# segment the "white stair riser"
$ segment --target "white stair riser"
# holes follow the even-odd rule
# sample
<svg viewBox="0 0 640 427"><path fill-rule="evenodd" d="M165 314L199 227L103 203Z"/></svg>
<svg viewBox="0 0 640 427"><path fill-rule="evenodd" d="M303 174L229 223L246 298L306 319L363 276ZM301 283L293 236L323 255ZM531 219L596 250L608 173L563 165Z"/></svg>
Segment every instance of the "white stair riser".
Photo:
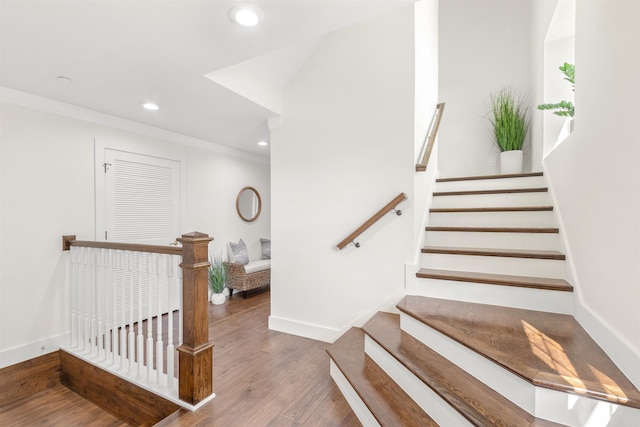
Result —
<svg viewBox="0 0 640 427"><path fill-rule="evenodd" d="M351 385L347 378L343 374L334 362L330 359L330 374L357 417L364 426L380 426L376 419Z"/></svg>
<svg viewBox="0 0 640 427"><path fill-rule="evenodd" d="M573 294L569 292L489 284L426 278L418 278L418 282L412 290L411 295L484 304L497 305L515 308L573 315Z"/></svg>
<svg viewBox="0 0 640 427"><path fill-rule="evenodd" d="M486 194L438 196L434 195L432 208L466 208L489 207L503 207L526 206L547 206L551 205L549 196L547 192L526 192L528 193Z"/></svg>
<svg viewBox="0 0 640 427"><path fill-rule="evenodd" d="M561 248L561 241L558 233L516 233L494 232L464 232L426 231L425 246L441 246L456 247L479 248L490 248L544 250L555 250L559 251Z"/></svg>
<svg viewBox="0 0 640 427"><path fill-rule="evenodd" d="M428 226L463 226L472 227L485 226L506 227L510 226L529 227L556 227L556 221L552 211L523 211L519 212L430 212L429 217Z"/></svg>
<svg viewBox="0 0 640 427"><path fill-rule="evenodd" d="M534 416L569 426L578 427L626 427L637 424L640 419L640 410L596 400L591 398L535 386L503 368L481 355L473 351L406 314L401 313L401 329L408 333L481 381Z"/></svg>
<svg viewBox="0 0 640 427"><path fill-rule="evenodd" d="M556 260L519 258L484 256L461 255L445 254L427 254L423 253L421 257L421 266L425 268L468 271L495 274L500 274L565 279L565 261Z"/></svg>
<svg viewBox="0 0 640 427"><path fill-rule="evenodd" d="M475 190L509 189L520 188L540 188L548 186L543 176L535 176L533 177L507 178L478 180L453 181L445 182L437 182L435 187L437 191L452 191Z"/></svg>
<svg viewBox="0 0 640 427"><path fill-rule="evenodd" d="M400 362L387 352L371 338L365 335L365 353L369 355L375 363L383 369L392 380L402 387L405 392L435 421L442 426L471 426L472 424L404 366Z"/></svg>
<svg viewBox="0 0 640 427"><path fill-rule="evenodd" d="M466 371L498 392L529 413L534 415L535 409L535 391L533 386L519 377L502 368L488 359L483 357L408 315L401 313L400 318L401 329L414 337Z"/></svg>

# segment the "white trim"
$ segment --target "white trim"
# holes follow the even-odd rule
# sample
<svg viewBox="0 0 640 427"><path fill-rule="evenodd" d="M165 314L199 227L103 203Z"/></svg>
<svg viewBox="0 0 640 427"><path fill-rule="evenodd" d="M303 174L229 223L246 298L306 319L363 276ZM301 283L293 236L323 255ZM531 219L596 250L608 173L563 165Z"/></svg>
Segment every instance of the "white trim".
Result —
<svg viewBox="0 0 640 427"><path fill-rule="evenodd" d="M637 368L640 364L640 349L635 349L633 345L620 335L604 320L590 309L585 303L581 290L580 282L577 271L573 262L573 256L565 230L564 223L551 178L551 175L543 161L543 169L547 180L549 192L553 205L562 240L563 250L566 256L567 279L574 285L574 317L587 332L598 344L632 383L635 387L640 389L640 373Z"/></svg>
<svg viewBox="0 0 640 427"><path fill-rule="evenodd" d="M70 342L70 333L68 332L63 334L50 337L5 350L0 351L0 369L38 357L47 354L57 351L66 343Z"/></svg>
<svg viewBox="0 0 640 427"><path fill-rule="evenodd" d="M351 327L359 327L365 324L373 315L379 311L384 311L398 313L400 312L394 307L406 296L405 289L401 289L372 308L367 310L339 329L322 325L311 324L290 319L273 316L269 316L269 329L317 340L325 342L332 343L347 332Z"/></svg>
<svg viewBox="0 0 640 427"><path fill-rule="evenodd" d="M442 426L471 426L472 424L421 380L412 373L401 363L391 355L369 336L365 334L365 353L371 357L375 363L379 365L391 379L395 382L435 421Z"/></svg>
<svg viewBox="0 0 640 427"><path fill-rule="evenodd" d="M337 366L331 359L330 361L330 375L349 404L356 416L364 426L380 426L380 425L364 402L362 400L350 383Z"/></svg>
<svg viewBox="0 0 640 427"><path fill-rule="evenodd" d="M264 156L239 150L216 143L200 139L122 118L46 98L6 87L0 85L0 101L50 113L64 116L126 131L145 136L157 138L176 143L249 160L264 164L270 164L269 158Z"/></svg>

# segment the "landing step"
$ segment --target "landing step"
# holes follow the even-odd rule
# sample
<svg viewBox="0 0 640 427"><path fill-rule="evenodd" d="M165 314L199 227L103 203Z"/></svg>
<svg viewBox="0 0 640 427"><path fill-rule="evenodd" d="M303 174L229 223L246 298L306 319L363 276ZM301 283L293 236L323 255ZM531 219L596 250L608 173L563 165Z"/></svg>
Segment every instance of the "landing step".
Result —
<svg viewBox="0 0 640 427"><path fill-rule="evenodd" d="M420 278L425 278L466 282L490 284L495 285L510 286L530 288L560 291L573 292L573 286L563 279L559 279L506 275L459 271L430 269L422 268L415 275Z"/></svg>
<svg viewBox="0 0 640 427"><path fill-rule="evenodd" d="M427 231L464 232L497 232L504 233L502 232L511 233L559 233L559 229L552 227L455 227L433 226L428 226L424 229Z"/></svg>
<svg viewBox="0 0 640 427"><path fill-rule="evenodd" d="M451 196L474 195L503 194L522 193L529 193L548 192L548 187L538 187L536 188L524 188L502 189L486 190L454 191L450 191L434 192L432 196Z"/></svg>
<svg viewBox="0 0 640 427"><path fill-rule="evenodd" d="M536 386L589 397L630 407L640 409L640 393L578 323L572 316L552 313L414 296L407 296L396 306L402 312L470 349Z"/></svg>
<svg viewBox="0 0 640 427"><path fill-rule="evenodd" d="M481 248L440 247L432 246L427 246L422 248L421 253L442 254L468 255L519 258L544 259L559 260L565 260L565 256L563 253L556 251L532 250L497 249Z"/></svg>
<svg viewBox="0 0 640 427"><path fill-rule="evenodd" d="M364 332L359 328L352 328L328 348L327 352L381 426L439 426L436 422L430 417L376 364L364 352Z"/></svg>
<svg viewBox="0 0 640 427"><path fill-rule="evenodd" d="M401 331L399 315L379 312L363 327L364 332L442 399L475 426L496 426L500 425L519 426L557 426L561 425L549 421L536 418L460 368L410 335Z"/></svg>
<svg viewBox="0 0 640 427"><path fill-rule="evenodd" d="M506 206L508 207L497 207L465 208L431 208L430 211L432 213L472 213L495 212L519 212L542 211L553 211L553 206L522 206L520 207L516 206L512 207Z"/></svg>
<svg viewBox="0 0 640 427"><path fill-rule="evenodd" d="M533 172L535 173L511 174L492 175L476 176L456 177L446 178L442 178L436 179L436 182L444 182L465 181L474 180L497 179L513 178L528 177L535 177L544 175L542 172Z"/></svg>

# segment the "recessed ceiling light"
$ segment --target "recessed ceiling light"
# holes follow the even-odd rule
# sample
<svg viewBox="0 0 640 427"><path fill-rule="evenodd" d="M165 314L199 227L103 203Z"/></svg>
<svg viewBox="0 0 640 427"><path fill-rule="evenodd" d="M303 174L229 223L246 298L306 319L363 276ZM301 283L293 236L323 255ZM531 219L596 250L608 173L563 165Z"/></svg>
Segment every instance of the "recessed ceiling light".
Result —
<svg viewBox="0 0 640 427"><path fill-rule="evenodd" d="M143 108L147 109L148 110L155 111L159 109L159 107L157 104L149 102L146 102L142 104Z"/></svg>
<svg viewBox="0 0 640 427"><path fill-rule="evenodd" d="M242 6L231 9L230 14L231 20L236 23L242 26L248 27L252 27L258 24L260 20L261 16L260 12L257 8L250 6Z"/></svg>
<svg viewBox="0 0 640 427"><path fill-rule="evenodd" d="M262 140L257 143L257 144L261 146L266 146L269 144L267 143L269 142Z"/></svg>

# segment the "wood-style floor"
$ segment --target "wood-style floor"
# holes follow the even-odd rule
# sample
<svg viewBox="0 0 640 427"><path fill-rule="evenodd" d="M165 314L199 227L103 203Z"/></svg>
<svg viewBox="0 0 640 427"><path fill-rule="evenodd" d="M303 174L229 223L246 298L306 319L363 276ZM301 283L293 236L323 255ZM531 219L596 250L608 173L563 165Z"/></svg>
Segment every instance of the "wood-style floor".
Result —
<svg viewBox="0 0 640 427"><path fill-rule="evenodd" d="M329 360L325 343L268 330L268 317L270 313L270 293L265 290L251 293L246 300L239 293L220 306L209 305L209 334L214 344L213 387L216 397L196 412L181 410L164 419L157 426L222 426L226 427L299 426L361 426L355 415L329 375ZM30 405L29 411L17 418L18 411L25 408L18 402L0 412L0 426L22 426L121 425L115 419L60 385L33 396L41 398L39 405ZM70 413L74 417L71 423Z"/></svg>

